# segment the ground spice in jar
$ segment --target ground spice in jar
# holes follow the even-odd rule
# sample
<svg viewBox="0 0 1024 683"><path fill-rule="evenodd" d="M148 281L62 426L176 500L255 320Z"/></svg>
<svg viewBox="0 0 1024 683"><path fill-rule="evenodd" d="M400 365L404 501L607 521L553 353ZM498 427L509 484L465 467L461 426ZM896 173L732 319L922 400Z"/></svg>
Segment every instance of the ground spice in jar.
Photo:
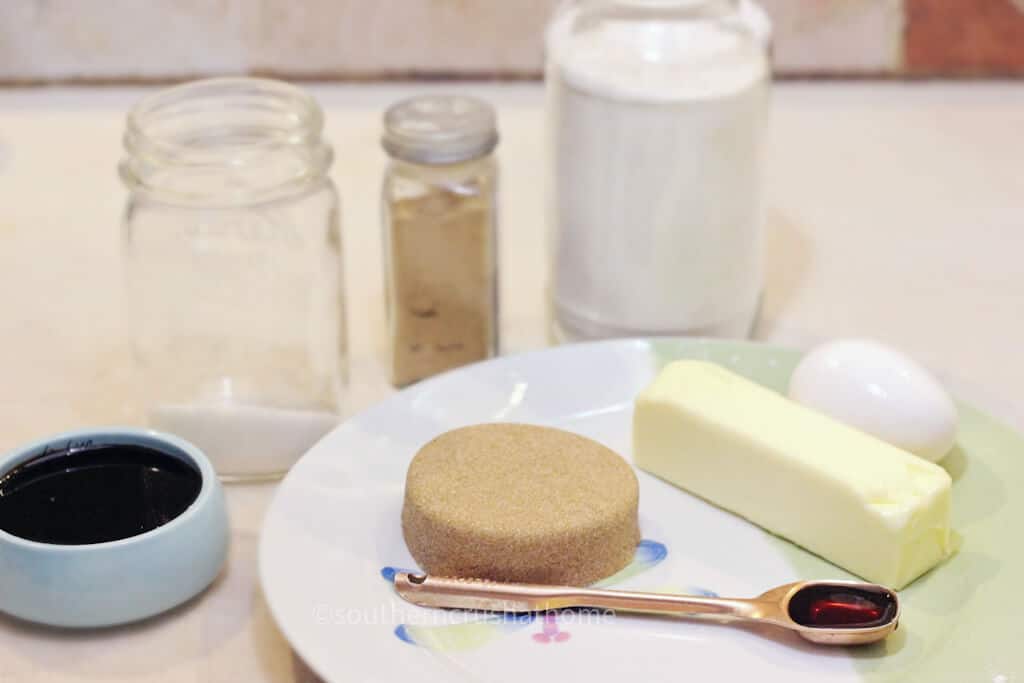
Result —
<svg viewBox="0 0 1024 683"><path fill-rule="evenodd" d="M492 355L495 342L495 307L493 281L492 207L488 197L459 195L449 190L435 188L425 196L396 201L391 207L391 249L393 309L391 313L392 351L392 382L401 386L455 367L484 359Z"/></svg>
<svg viewBox="0 0 1024 683"><path fill-rule="evenodd" d="M480 100L458 96L416 97L396 104L385 115L384 147L393 158L384 181L384 222L389 335L391 343L391 379L396 386L403 386L446 370L488 358L497 351L496 220L496 166L490 154L497 142L493 108Z"/></svg>

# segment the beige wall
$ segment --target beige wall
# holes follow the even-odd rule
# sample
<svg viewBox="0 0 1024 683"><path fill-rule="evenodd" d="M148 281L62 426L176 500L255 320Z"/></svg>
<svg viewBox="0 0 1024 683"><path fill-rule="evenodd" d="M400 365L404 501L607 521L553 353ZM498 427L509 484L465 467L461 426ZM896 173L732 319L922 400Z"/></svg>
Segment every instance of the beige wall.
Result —
<svg viewBox="0 0 1024 683"><path fill-rule="evenodd" d="M296 78L365 78L419 76L536 76L541 66L541 30L557 0L1 0L0 5L0 82L163 80L202 75L236 73L267 73ZM1024 73L1024 0L762 0L776 24L776 63L780 73L798 75L838 74L843 75L920 73Z"/></svg>

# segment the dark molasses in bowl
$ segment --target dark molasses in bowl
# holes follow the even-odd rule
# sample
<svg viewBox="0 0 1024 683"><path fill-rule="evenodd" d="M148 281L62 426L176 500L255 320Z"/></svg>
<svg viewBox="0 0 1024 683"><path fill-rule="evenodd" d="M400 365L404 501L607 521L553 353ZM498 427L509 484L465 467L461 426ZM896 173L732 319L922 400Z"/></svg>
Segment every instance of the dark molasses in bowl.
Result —
<svg viewBox="0 0 1024 683"><path fill-rule="evenodd" d="M0 610L17 617L56 626L105 626L137 620L169 609L200 593L219 573L226 557L228 526L223 491L208 460L194 445L169 435L134 429L94 429L47 438L0 456L0 553L8 560L0 564Z"/></svg>

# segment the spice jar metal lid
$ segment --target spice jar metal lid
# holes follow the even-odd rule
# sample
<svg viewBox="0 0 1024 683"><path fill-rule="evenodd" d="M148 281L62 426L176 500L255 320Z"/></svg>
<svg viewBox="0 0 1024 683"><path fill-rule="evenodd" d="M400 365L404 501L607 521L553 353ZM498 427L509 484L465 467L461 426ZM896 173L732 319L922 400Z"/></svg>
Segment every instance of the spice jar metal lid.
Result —
<svg viewBox="0 0 1024 683"><path fill-rule="evenodd" d="M488 103L476 98L458 95L427 95L402 100L388 109L384 116L383 148L393 157L407 161L426 164L449 164L479 158L491 152L498 142L495 109Z"/></svg>

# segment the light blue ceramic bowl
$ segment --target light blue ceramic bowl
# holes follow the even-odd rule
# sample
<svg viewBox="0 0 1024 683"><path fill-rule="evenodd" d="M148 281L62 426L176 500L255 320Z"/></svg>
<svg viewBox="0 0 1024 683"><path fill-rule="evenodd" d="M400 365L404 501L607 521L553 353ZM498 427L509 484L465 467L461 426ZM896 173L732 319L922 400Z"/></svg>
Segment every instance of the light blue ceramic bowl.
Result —
<svg viewBox="0 0 1024 683"><path fill-rule="evenodd" d="M163 612L198 594L216 578L225 562L229 529L223 491L211 464L199 449L182 439L153 431L119 428L102 428L70 432L43 439L0 456L0 476L48 449L62 449L71 441L91 440L96 445L129 444L150 447L190 462L199 470L203 481L197 499L177 518L147 533L115 541L84 545L58 545L29 541L0 530L0 611L23 619L56 626L73 627L109 626L134 621Z"/></svg>

